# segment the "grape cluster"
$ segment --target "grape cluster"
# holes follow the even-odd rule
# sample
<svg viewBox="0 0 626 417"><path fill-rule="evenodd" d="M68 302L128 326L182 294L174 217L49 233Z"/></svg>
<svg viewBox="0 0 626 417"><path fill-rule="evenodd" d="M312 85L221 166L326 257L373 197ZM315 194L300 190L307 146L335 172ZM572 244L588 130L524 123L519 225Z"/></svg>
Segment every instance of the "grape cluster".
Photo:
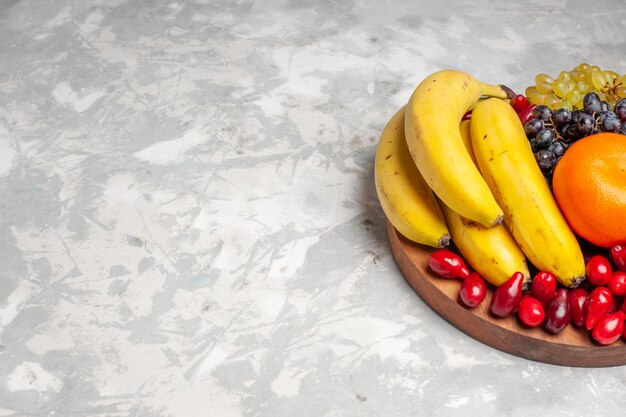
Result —
<svg viewBox="0 0 626 417"><path fill-rule="evenodd" d="M626 98L619 99L613 107L606 101L601 100L597 93L593 92L586 94L583 98L582 110L571 110L566 107L553 110L544 104L532 107L532 117L524 123L524 130L528 139L537 162L550 186L552 174L557 163L571 144L584 137L601 132L612 132L626 135Z"/></svg>
<svg viewBox="0 0 626 417"><path fill-rule="evenodd" d="M584 63L577 66L570 71L561 71L555 79L546 74L538 74L535 78L535 85L527 88L524 93L534 105L545 105L552 110L563 108L570 110L577 109L583 109L584 105L583 101L586 93L595 92L599 97L601 101L606 101L614 106L619 99L626 98L626 75L620 75L613 71L602 70L598 67Z"/></svg>

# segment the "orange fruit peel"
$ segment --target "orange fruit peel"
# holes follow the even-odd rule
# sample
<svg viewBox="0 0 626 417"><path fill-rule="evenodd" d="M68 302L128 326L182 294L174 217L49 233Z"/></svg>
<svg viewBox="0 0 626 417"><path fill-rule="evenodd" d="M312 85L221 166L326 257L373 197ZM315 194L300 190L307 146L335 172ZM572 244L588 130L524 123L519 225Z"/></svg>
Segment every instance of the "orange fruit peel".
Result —
<svg viewBox="0 0 626 417"><path fill-rule="evenodd" d="M599 133L582 139L572 144L556 166L553 177L553 192L558 205L573 231L582 238L598 246L607 247L626 242L626 135L611 133Z"/></svg>

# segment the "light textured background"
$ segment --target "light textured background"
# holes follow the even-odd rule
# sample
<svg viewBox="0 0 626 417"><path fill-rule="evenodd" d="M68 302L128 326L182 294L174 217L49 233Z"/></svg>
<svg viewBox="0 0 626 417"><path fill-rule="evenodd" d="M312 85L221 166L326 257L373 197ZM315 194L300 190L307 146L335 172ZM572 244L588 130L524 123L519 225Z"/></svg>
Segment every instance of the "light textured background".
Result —
<svg viewBox="0 0 626 417"><path fill-rule="evenodd" d="M626 69L626 6L620 0L501 2L484 0L435 2L401 1L79 1L6 0L0 3L0 416L390 416L413 415L461 416L592 416L624 413L626 368L594 369L565 368L527 361L494 350L465 336L433 313L407 286L390 256L373 184L373 156L380 129L426 75L441 68L460 68L485 81L523 89L539 71L555 74L584 61L624 73Z"/></svg>

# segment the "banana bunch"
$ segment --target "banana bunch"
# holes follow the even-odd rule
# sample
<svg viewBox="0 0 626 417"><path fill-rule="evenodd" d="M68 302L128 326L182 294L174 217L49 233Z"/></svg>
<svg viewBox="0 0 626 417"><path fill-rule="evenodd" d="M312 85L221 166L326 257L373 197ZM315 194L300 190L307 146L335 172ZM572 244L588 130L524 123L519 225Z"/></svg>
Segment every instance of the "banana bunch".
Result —
<svg viewBox="0 0 626 417"><path fill-rule="evenodd" d="M578 286L585 274L584 260L579 244L560 212L535 160L518 117L506 99L511 97L511 91L505 87L486 84L461 71L445 70L430 75L415 89L407 104L397 112L385 127L380 137L375 160L375 178L377 194L387 218L398 231L412 241L434 247L444 247L452 241L472 267L487 280L497 286L519 271L530 281L527 259L540 270L552 272L561 283L569 287ZM460 121L468 110L473 110L471 121Z"/></svg>

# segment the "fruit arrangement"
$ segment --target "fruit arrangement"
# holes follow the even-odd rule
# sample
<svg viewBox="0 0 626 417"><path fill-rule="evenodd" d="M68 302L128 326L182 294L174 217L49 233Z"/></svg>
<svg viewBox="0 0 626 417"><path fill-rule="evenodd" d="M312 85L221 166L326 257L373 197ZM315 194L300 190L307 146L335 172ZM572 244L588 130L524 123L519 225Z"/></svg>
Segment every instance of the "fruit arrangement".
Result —
<svg viewBox="0 0 626 417"><path fill-rule="evenodd" d="M522 326L543 328L547 333L557 334L570 324L587 330L599 345L611 344L624 334L626 315L626 176L626 103L623 77L582 64L570 72L563 72L554 80L540 73L536 85L526 89L526 95L517 95L505 86L486 84L461 71L445 70L430 75L419 84L407 103L392 118L383 129L376 152L375 177L377 193L384 212L395 229L411 241L436 248L430 255L428 268L436 275L448 279L460 279L459 299L469 310L486 301L488 285L495 289L489 301L493 317L517 316ZM579 100L572 91L586 92Z"/></svg>

